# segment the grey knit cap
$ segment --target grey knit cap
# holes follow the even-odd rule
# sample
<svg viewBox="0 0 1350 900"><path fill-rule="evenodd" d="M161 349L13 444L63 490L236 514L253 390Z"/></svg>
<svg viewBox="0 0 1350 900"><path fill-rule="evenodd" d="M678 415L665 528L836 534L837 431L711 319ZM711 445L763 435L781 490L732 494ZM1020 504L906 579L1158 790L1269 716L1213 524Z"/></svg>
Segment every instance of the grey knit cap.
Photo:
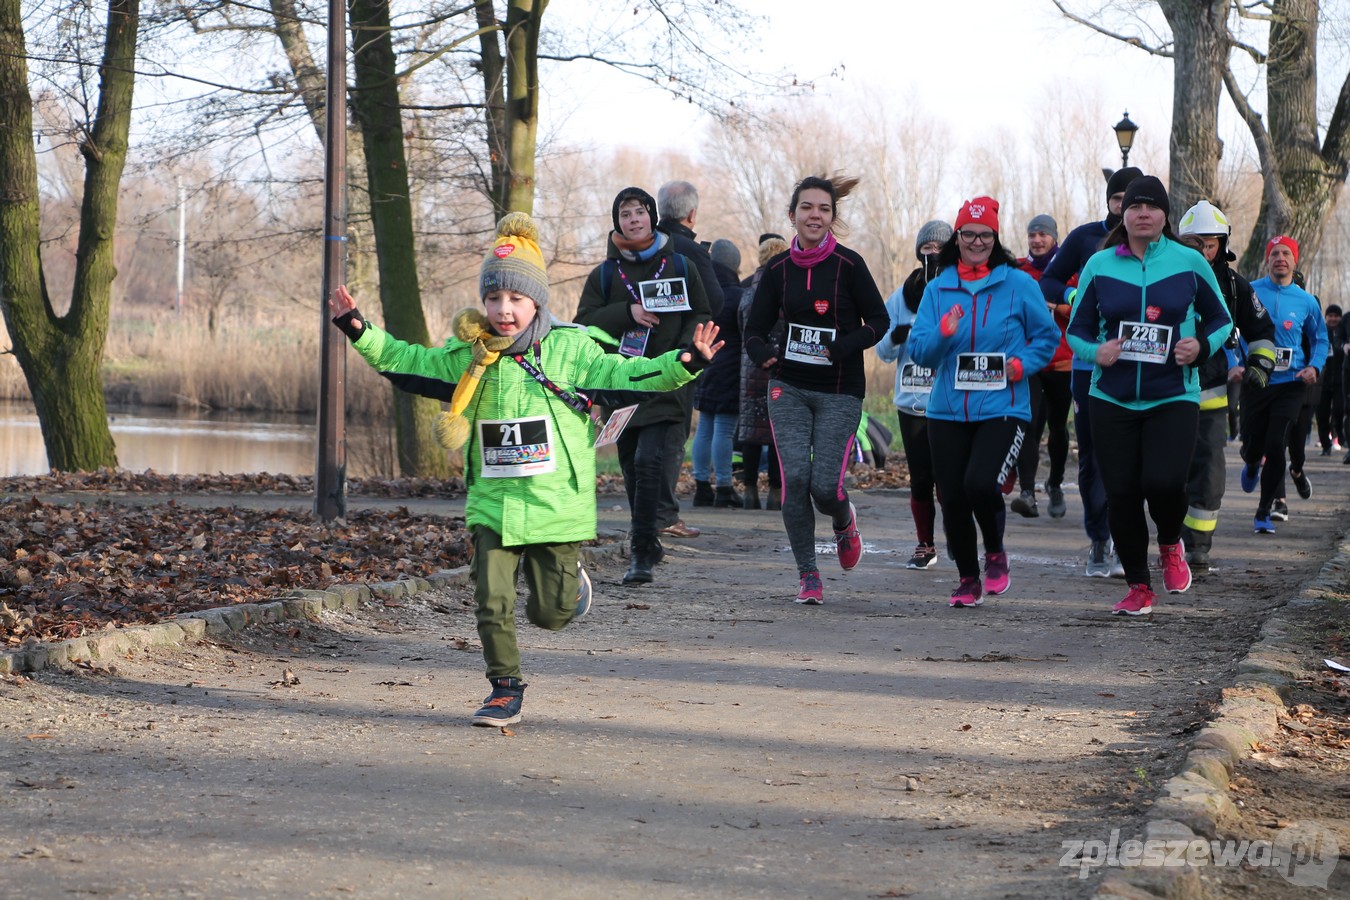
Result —
<svg viewBox="0 0 1350 900"><path fill-rule="evenodd" d="M925 243L934 242L944 245L952 236L953 230L947 222L940 220L930 220L922 225L918 232L915 243L916 256L922 261L922 255L919 250Z"/></svg>
<svg viewBox="0 0 1350 900"><path fill-rule="evenodd" d="M1049 214L1039 214L1031 219L1027 227L1027 234L1040 233L1044 233L1050 235L1055 242L1058 242L1057 222Z"/></svg>
<svg viewBox="0 0 1350 900"><path fill-rule="evenodd" d="M741 254L737 246L731 241L724 239L717 239L711 244L710 253L712 261L721 264L734 272L738 272L741 264Z"/></svg>

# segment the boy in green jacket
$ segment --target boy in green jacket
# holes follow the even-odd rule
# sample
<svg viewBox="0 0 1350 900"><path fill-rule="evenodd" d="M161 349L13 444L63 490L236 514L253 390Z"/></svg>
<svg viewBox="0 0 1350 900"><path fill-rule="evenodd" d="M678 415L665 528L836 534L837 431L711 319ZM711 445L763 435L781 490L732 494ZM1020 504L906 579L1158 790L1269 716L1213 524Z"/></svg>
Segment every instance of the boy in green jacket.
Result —
<svg viewBox="0 0 1350 900"><path fill-rule="evenodd" d="M524 687L515 630L516 574L522 556L528 590L527 617L536 626L555 631L589 611L591 587L579 559L580 542L596 537L594 425L583 389L670 391L690 382L721 347L714 324L696 328L692 350L678 349L651 359L606 353L586 331L553 321L548 311L548 281L534 222L525 213L509 213L498 223L495 241L485 256L480 273L480 291L493 352L484 353L486 343L453 336L439 349L399 341L362 318L345 286L337 288L329 304L335 321L367 363L402 388L447 400L477 358L487 365L463 412L471 425L465 450L466 520L473 541L476 619L492 691L472 720L473 724L500 727L520 721Z"/></svg>

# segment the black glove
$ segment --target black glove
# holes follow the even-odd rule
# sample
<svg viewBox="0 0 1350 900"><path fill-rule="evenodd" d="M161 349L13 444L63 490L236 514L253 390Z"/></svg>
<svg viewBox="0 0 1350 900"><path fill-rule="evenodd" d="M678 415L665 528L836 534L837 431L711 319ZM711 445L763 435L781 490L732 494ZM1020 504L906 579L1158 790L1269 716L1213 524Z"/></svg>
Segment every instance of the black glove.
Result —
<svg viewBox="0 0 1350 900"><path fill-rule="evenodd" d="M897 345L906 342L912 328L911 325L906 324L904 325L897 325L890 334L891 341Z"/></svg>
<svg viewBox="0 0 1350 900"><path fill-rule="evenodd" d="M681 360L688 373L695 374L706 368L711 361L705 358L699 350L690 344L689 346L678 348L681 354L687 353L691 358L687 361Z"/></svg>
<svg viewBox="0 0 1350 900"><path fill-rule="evenodd" d="M354 343L365 333L366 323L358 310L354 309L338 317L334 317L331 321Z"/></svg>
<svg viewBox="0 0 1350 900"><path fill-rule="evenodd" d="M1244 383L1258 389L1264 388L1268 385L1274 369L1274 361L1267 357L1253 354L1248 357L1243 376Z"/></svg>
<svg viewBox="0 0 1350 900"><path fill-rule="evenodd" d="M920 267L912 271L905 281L902 286L902 296L909 309L917 310L924 291L928 282L924 268Z"/></svg>

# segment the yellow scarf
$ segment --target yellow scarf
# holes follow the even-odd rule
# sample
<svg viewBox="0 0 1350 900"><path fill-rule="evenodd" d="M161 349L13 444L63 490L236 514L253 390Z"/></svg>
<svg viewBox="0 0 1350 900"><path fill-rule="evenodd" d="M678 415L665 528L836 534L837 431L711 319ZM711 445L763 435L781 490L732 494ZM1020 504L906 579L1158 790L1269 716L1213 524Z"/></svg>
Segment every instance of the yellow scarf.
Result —
<svg viewBox="0 0 1350 900"><path fill-rule="evenodd" d="M456 337L472 345L473 361L457 383L448 412L442 412L437 419L435 430L439 442L449 450L459 449L467 442L469 435L469 421L463 414L473 397L486 368L498 360L502 351L511 345L515 338L492 334L488 318L479 310L471 308L458 312L453 322L453 331Z"/></svg>

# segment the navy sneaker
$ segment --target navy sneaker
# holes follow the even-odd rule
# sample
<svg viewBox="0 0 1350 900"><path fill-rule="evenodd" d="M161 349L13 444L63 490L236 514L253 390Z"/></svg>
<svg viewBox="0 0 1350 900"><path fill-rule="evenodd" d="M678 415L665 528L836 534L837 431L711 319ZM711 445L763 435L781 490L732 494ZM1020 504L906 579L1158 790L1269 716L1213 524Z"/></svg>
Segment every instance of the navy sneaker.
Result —
<svg viewBox="0 0 1350 900"><path fill-rule="evenodd" d="M1252 493L1259 484L1261 466L1259 464L1254 466L1249 463L1243 465L1241 472L1240 479L1242 490L1247 493Z"/></svg>
<svg viewBox="0 0 1350 900"><path fill-rule="evenodd" d="M1288 521L1289 516L1289 512L1287 504L1283 498L1273 500L1270 514L1270 518L1274 521Z"/></svg>
<svg viewBox="0 0 1350 900"><path fill-rule="evenodd" d="M1261 534L1275 534L1275 529L1269 512L1258 510L1254 519L1254 533Z"/></svg>
<svg viewBox="0 0 1350 900"><path fill-rule="evenodd" d="M1312 493L1312 487L1309 479L1305 471L1301 471L1295 474L1291 469L1289 473L1299 495L1303 500L1311 499Z"/></svg>
<svg viewBox="0 0 1350 900"><path fill-rule="evenodd" d="M501 727L519 722L522 718L523 690L527 685L518 678L501 677L488 679L493 686L491 694L484 700L484 704L472 717L472 724L476 726Z"/></svg>

